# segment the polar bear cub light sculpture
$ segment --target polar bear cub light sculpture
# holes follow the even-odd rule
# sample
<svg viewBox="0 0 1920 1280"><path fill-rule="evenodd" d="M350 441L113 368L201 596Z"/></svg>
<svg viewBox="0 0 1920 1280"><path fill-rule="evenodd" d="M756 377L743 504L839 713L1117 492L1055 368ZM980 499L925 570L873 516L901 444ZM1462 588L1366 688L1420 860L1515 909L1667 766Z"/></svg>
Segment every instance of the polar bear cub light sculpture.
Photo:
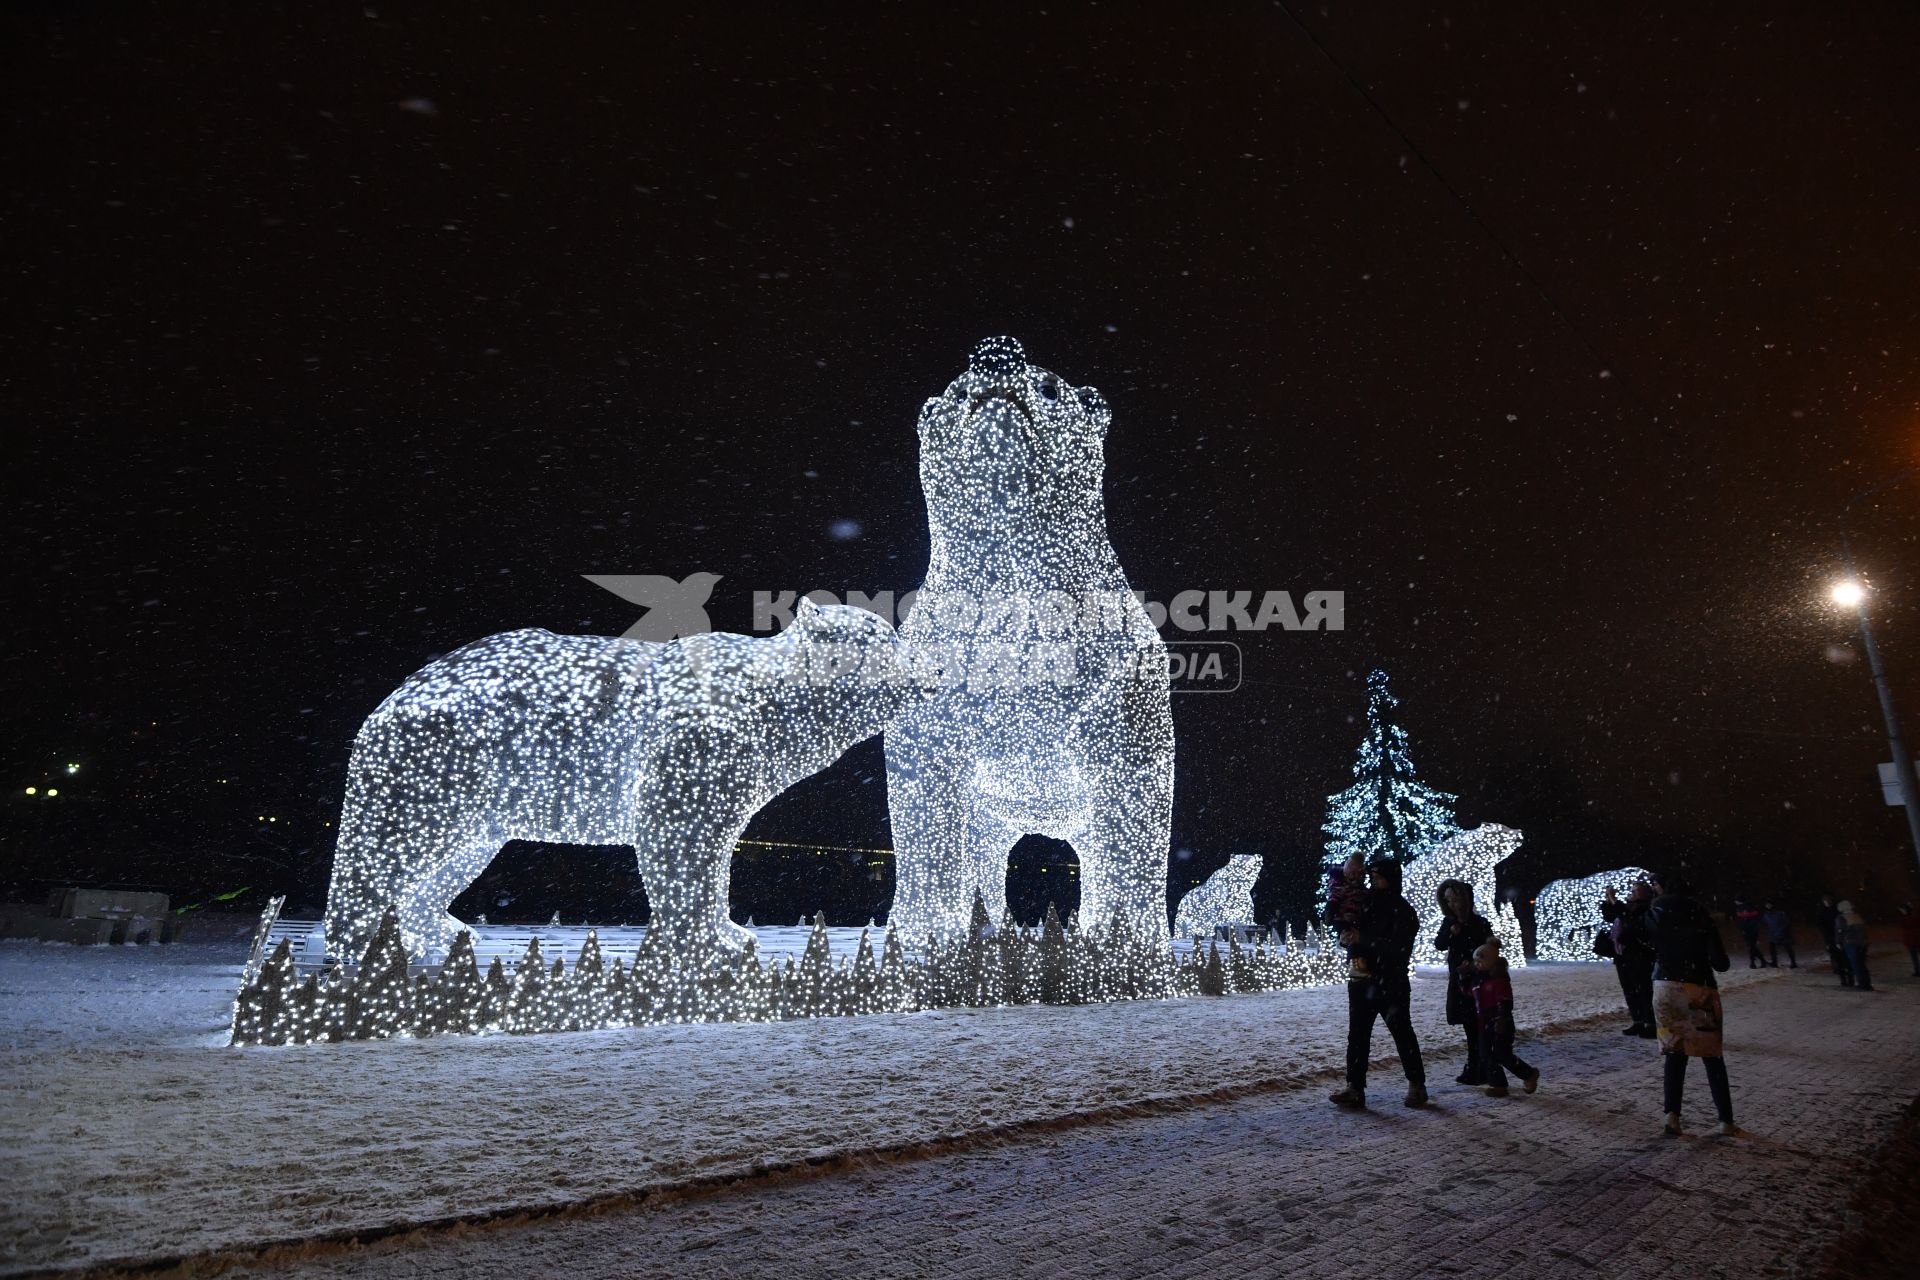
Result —
<svg viewBox="0 0 1920 1280"><path fill-rule="evenodd" d="M1107 533L1103 494L1104 436L1112 415L1100 394L1029 363L1019 343L992 337L976 346L967 369L919 414L920 474L928 512L930 555L926 578L900 631L904 651L917 667L938 667L941 688L888 726L885 742L897 879L890 921L910 940L964 933L976 892L995 922L1005 916L1007 853L1024 834L1039 833L1071 843L1079 857L1080 918L1092 929L1121 916L1142 939L1167 939L1167 864L1175 750L1165 646L1130 588Z"/></svg>
<svg viewBox="0 0 1920 1280"><path fill-rule="evenodd" d="M1214 872L1205 882L1188 892L1182 899L1175 913L1174 934L1179 937L1212 938L1220 926L1249 925L1256 923L1252 889L1264 862L1260 855L1232 855L1227 864Z"/></svg>
<svg viewBox="0 0 1920 1280"><path fill-rule="evenodd" d="M651 911L651 923L684 962L743 946L750 934L728 918L732 850L751 817L773 797L874 734L915 696L916 687L898 677L893 630L871 611L803 602L791 625L774 638L705 633L666 643L521 630L490 636L438 659L408 678L364 721L353 746L324 926L331 955L356 960L388 910L399 915L403 946L417 958L444 952L463 925L447 914L450 903L484 870L504 843L516 839L634 846Z"/></svg>

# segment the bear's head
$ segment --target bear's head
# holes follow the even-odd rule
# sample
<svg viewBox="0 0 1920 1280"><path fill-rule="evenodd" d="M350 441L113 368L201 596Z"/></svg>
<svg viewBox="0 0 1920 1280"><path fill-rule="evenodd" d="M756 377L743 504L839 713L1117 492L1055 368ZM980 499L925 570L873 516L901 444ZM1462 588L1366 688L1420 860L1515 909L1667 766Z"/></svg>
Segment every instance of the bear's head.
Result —
<svg viewBox="0 0 1920 1280"><path fill-rule="evenodd" d="M1112 416L1103 397L1093 387L1074 387L1050 371L1029 363L1020 344L1010 337L990 337L975 346L967 369L939 396L927 400L919 416L920 471L930 519L936 531L985 538L1034 524L1079 524L1080 518L1099 515L1103 468L1103 440Z"/></svg>
<svg viewBox="0 0 1920 1280"><path fill-rule="evenodd" d="M897 633L885 619L867 609L842 605L820 606L802 597L790 624L775 641L787 651L780 667L790 702L807 704L807 718L830 745L834 756L884 729L904 708L933 695L934 685L903 662Z"/></svg>

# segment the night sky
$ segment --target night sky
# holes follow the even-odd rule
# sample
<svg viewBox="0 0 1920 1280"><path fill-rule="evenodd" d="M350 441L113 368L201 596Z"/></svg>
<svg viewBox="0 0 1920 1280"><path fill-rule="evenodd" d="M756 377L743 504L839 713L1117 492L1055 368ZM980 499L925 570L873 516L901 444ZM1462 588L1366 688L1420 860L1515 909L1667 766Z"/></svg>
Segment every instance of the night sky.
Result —
<svg viewBox="0 0 1920 1280"><path fill-rule="evenodd" d="M8 180L0 192L9 573L0 834L10 896L71 882L155 885L185 901L248 885L318 909L352 733L392 686L435 654L515 626L618 634L639 614L582 573L722 573L709 613L719 629L748 630L753 590L911 589L926 565L913 416L997 332L1113 405L1106 480L1112 536L1136 589L1344 590L1345 632L1245 634L1241 689L1177 697L1176 890L1239 852L1268 854L1262 909L1293 908L1309 893L1327 795L1347 785L1369 665L1389 669L1423 780L1461 795L1460 817L1527 829L1512 885L1634 862L1687 866L1716 893L1912 892L1912 854L1873 773L1889 751L1850 621L1825 601L1848 497L1920 464L1920 15L1911 4L1461 5L638 6L392 5L41 4L9 6L0 28ZM1920 733L1920 477L1857 506L1852 526L1894 688ZM761 813L753 838L866 848L888 844L880 747L871 742ZM618 853L517 848L493 872L502 894L575 916L619 916ZM760 900L865 916L845 868L795 858L758 871Z"/></svg>

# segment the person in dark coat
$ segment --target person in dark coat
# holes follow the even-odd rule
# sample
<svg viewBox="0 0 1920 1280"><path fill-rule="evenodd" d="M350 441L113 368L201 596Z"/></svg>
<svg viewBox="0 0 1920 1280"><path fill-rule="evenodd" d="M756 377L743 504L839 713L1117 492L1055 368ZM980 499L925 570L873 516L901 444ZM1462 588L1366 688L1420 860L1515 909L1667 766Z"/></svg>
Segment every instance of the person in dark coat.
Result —
<svg viewBox="0 0 1920 1280"><path fill-rule="evenodd" d="M1901 912L1898 922L1901 930L1902 944L1908 951L1914 977L1920 977L1920 911L1916 911L1914 904L1910 902L1901 904Z"/></svg>
<svg viewBox="0 0 1920 1280"><path fill-rule="evenodd" d="M1868 937L1865 919L1850 901L1843 900L1836 907L1836 931L1851 973L1855 990L1873 991L1867 959Z"/></svg>
<svg viewBox="0 0 1920 1280"><path fill-rule="evenodd" d="M1749 969L1767 966L1767 962L1761 953L1759 940L1762 921L1760 911L1741 898L1735 902L1734 919L1741 930L1748 949Z"/></svg>
<svg viewBox="0 0 1920 1280"><path fill-rule="evenodd" d="M1340 937L1354 965L1348 984L1347 1086L1330 1097L1337 1106L1365 1108L1365 1086L1374 1020L1383 1018L1399 1053L1409 1085L1404 1104L1417 1108L1427 1104L1423 1059L1410 1019L1411 989L1409 971L1419 926L1416 912L1401 894L1401 867L1387 859L1376 859L1368 868L1371 882L1364 909Z"/></svg>
<svg viewBox="0 0 1920 1280"><path fill-rule="evenodd" d="M1467 1062L1456 1083L1475 1087L1486 1083L1473 987L1477 979L1474 954L1481 945L1494 936L1491 924L1474 910L1472 887L1463 880L1447 879L1438 886L1435 894L1444 916L1433 945L1445 954L1449 977L1446 998L1447 1023L1463 1027L1467 1045Z"/></svg>
<svg viewBox="0 0 1920 1280"><path fill-rule="evenodd" d="M1736 1136L1728 1075L1722 1054L1722 1006L1715 973L1726 971L1730 963L1712 916L1691 894L1690 887L1679 875L1662 879L1661 892L1648 910L1648 928L1655 952L1654 1001L1664 1072L1665 1133L1670 1137L1682 1134L1681 1109L1688 1058L1702 1058L1723 1136Z"/></svg>
<svg viewBox="0 0 1920 1280"><path fill-rule="evenodd" d="M1818 922L1833 971L1843 987L1852 987L1854 983L1852 972L1840 940L1840 926L1835 898L1829 894L1822 897L1818 915Z"/></svg>
<svg viewBox="0 0 1920 1280"><path fill-rule="evenodd" d="M1789 963L1788 967L1797 969L1797 960L1792 941L1791 923L1787 913L1773 902L1769 901L1764 904L1762 919L1768 938L1770 967L1779 967L1778 958L1781 948L1785 949Z"/></svg>
<svg viewBox="0 0 1920 1280"><path fill-rule="evenodd" d="M1653 974L1655 954L1648 923L1648 913L1654 898L1653 887L1643 880L1636 883L1611 924L1616 975L1622 988L1631 1022L1621 1033L1650 1039L1656 1036L1656 1022L1653 1007Z"/></svg>

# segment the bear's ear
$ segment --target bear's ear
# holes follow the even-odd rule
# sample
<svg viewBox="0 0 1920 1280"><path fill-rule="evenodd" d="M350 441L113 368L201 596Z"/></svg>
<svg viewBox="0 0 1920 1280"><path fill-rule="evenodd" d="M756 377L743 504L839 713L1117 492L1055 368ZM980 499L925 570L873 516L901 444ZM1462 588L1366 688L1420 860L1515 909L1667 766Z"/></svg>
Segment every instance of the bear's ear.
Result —
<svg viewBox="0 0 1920 1280"><path fill-rule="evenodd" d="M1096 388L1089 386L1077 388L1076 395L1081 409L1103 439L1111 422L1111 412L1104 398Z"/></svg>
<svg viewBox="0 0 1920 1280"><path fill-rule="evenodd" d="M831 631L833 622L817 603L809 597L802 596L796 605L792 627L800 633L821 633Z"/></svg>
<svg viewBox="0 0 1920 1280"><path fill-rule="evenodd" d="M919 435L924 436L925 432L943 403L944 397L936 396L928 399L924 402L917 419L916 428Z"/></svg>

